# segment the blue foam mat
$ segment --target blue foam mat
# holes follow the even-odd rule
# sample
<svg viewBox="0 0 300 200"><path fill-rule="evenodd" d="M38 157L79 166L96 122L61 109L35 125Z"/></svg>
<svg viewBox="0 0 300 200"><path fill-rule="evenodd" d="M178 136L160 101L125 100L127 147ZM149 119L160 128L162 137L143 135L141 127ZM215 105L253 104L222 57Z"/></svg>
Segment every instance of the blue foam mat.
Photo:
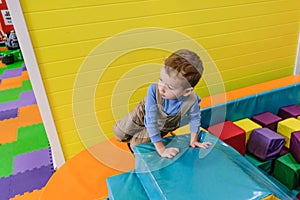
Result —
<svg viewBox="0 0 300 200"><path fill-rule="evenodd" d="M148 196L144 190L142 185L139 180L135 172L136 171L131 171L125 173L109 177L106 180L108 188L108 195L109 195L108 199L111 200L130 200L134 199L143 200L149 200Z"/></svg>
<svg viewBox="0 0 300 200"><path fill-rule="evenodd" d="M184 135L166 138L163 140L166 145L180 148L181 152L173 159L161 158L154 150L154 146L150 143L139 145L135 147L136 167L135 171L129 172L111 177L107 179L109 190L109 199L119 200L120 199L170 199L174 200L187 199L229 199L233 200L254 199L261 199L272 194L282 199L294 199L295 195L285 188L279 186L274 183L263 173L232 148L207 132L205 140L214 143L213 147L208 150L189 148L189 135Z"/></svg>

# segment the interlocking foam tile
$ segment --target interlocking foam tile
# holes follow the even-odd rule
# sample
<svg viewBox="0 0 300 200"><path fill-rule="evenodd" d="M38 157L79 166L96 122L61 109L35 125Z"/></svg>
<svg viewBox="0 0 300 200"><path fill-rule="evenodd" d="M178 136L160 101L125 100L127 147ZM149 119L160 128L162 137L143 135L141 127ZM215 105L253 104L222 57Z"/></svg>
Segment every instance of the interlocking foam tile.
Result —
<svg viewBox="0 0 300 200"><path fill-rule="evenodd" d="M255 156L263 161L268 160L275 159L279 154L284 144L285 138L277 133L268 128L259 128L261 129L257 129L253 130L248 142L247 147L248 152Z"/></svg>
<svg viewBox="0 0 300 200"><path fill-rule="evenodd" d="M246 144L249 139L250 135L253 130L258 128L262 128L261 125L258 124L248 118L244 118L246 119L242 119L234 122L233 123L243 129L246 133Z"/></svg>
<svg viewBox="0 0 300 200"><path fill-rule="evenodd" d="M23 69L21 68L13 68L15 69L11 69L4 71L4 72L1 76L0 74L0 79L3 79L1 80L8 78L19 76L23 75L22 74Z"/></svg>
<svg viewBox="0 0 300 200"><path fill-rule="evenodd" d="M13 145L9 144L5 144L7 145L0 145L0 178L2 177L6 177L12 174L13 172L13 162L14 150Z"/></svg>
<svg viewBox="0 0 300 200"><path fill-rule="evenodd" d="M21 107L19 110L20 126L24 126L32 124L36 124L37 123L42 122L42 121L38 106L37 104L33 104L33 105Z"/></svg>
<svg viewBox="0 0 300 200"><path fill-rule="evenodd" d="M12 180L9 178L0 178L0 198L1 200L5 200L9 199L9 193L10 195L11 186L10 188Z"/></svg>
<svg viewBox="0 0 300 200"><path fill-rule="evenodd" d="M14 170L14 174L22 172L35 168L39 168L39 167L48 165L52 164L51 155L51 151L49 146L48 148L46 148L23 154L20 154L14 157L14 165L13 163Z"/></svg>
<svg viewBox="0 0 300 200"><path fill-rule="evenodd" d="M34 191L34 190L43 188L46 184L52 175L54 171L53 169L53 165L51 164L52 165L43 166L39 168L35 168L31 170L25 172L12 175L7 178L12 180L11 181L11 187L9 197L10 198L20 194L24 194L25 192L29 192Z"/></svg>
<svg viewBox="0 0 300 200"><path fill-rule="evenodd" d="M270 160L262 161L253 156L249 154L245 154L244 157L251 163L257 167L268 173L271 173L272 171L272 160Z"/></svg>
<svg viewBox="0 0 300 200"><path fill-rule="evenodd" d="M41 190L35 190L32 192L27 192L22 195L16 195L15 197L8 199L11 200L41 200L41 195L43 191L43 187Z"/></svg>
<svg viewBox="0 0 300 200"><path fill-rule="evenodd" d="M0 120L3 120L17 117L18 113L18 108L14 108L12 109L8 109L1 111L0 109Z"/></svg>
<svg viewBox="0 0 300 200"><path fill-rule="evenodd" d="M296 188L299 184L300 166L293 157L290 153L287 154L279 158L275 161L274 170L273 176L290 189L292 189Z"/></svg>
<svg viewBox="0 0 300 200"><path fill-rule="evenodd" d="M11 109L18 108L34 104L36 104L36 101L34 93L32 90L28 90L30 91L22 92L20 95L20 99L8 102L2 103L0 103L0 112L3 111Z"/></svg>
<svg viewBox="0 0 300 200"><path fill-rule="evenodd" d="M13 88L21 87L22 83L22 81L27 80L29 79L28 72L26 71L22 71L22 75L21 76L13 77L5 79L2 80L0 86L0 90L3 90Z"/></svg>
<svg viewBox="0 0 300 200"><path fill-rule="evenodd" d="M271 130L275 131L277 130L277 126L278 122L282 120L282 118L270 112L263 112L265 113L261 113L252 117L251 119L255 122L259 124L264 127L270 128Z"/></svg>
<svg viewBox="0 0 300 200"><path fill-rule="evenodd" d="M0 122L0 144L3 144L15 141L17 138L16 131L19 126L19 121L18 116L17 118L13 118L1 121Z"/></svg>
<svg viewBox="0 0 300 200"><path fill-rule="evenodd" d="M212 126L208 127L208 131L214 135L218 137L223 141L234 148L235 149L244 156L246 149L246 135L245 131L230 121L225 121Z"/></svg>
<svg viewBox="0 0 300 200"><path fill-rule="evenodd" d="M44 148L49 147L49 143L45 129L43 123L38 123L40 124L35 124L30 126L22 127L18 129L18 145L15 145L14 150L14 155L22 154L28 152L41 149Z"/></svg>
<svg viewBox="0 0 300 200"><path fill-rule="evenodd" d="M300 114L300 106L295 104L293 105L285 106L280 108L278 112L278 116L282 117L284 119L288 118L293 117L297 118Z"/></svg>
<svg viewBox="0 0 300 200"><path fill-rule="evenodd" d="M17 100L19 99L21 93L27 91L32 90L32 88L30 80L25 80L22 82L22 86L18 88L14 88L5 90L1 90L0 93L0 103L2 103Z"/></svg>
<svg viewBox="0 0 300 200"><path fill-rule="evenodd" d="M13 157L17 155L26 153L49 147L49 144L45 129L42 123L34 125L33 125L20 128L18 131L18 140L14 142L10 143L7 143L3 145L0 145L0 177L6 177L13 174Z"/></svg>
<svg viewBox="0 0 300 200"><path fill-rule="evenodd" d="M0 138L0 144L4 144L10 142L12 142L16 140L17 131L19 127L35 124L42 122L42 121L38 107L36 104L28 106L22 107L19 110L19 115L17 118L13 118L6 120L0 121L0 133L1 131Z"/></svg>
<svg viewBox="0 0 300 200"><path fill-rule="evenodd" d="M4 66L6 67L0 68L0 77L2 77L2 76L5 72L7 70L18 68L23 68L24 62L25 61L21 61L19 62L15 62L12 64L6 65Z"/></svg>
<svg viewBox="0 0 300 200"><path fill-rule="evenodd" d="M291 153L297 162L300 163L300 131L295 131L297 132L293 132L291 136L290 149Z"/></svg>
<svg viewBox="0 0 300 200"><path fill-rule="evenodd" d="M25 91L20 93L20 98L18 103L18 107L26 106L34 104L36 104L35 94L34 94L33 90L28 90L30 91Z"/></svg>
<svg viewBox="0 0 300 200"><path fill-rule="evenodd" d="M300 131L300 121L295 118L291 117L293 118L288 118L283 120L278 123L277 132L283 136L285 137L285 145L288 149L290 147L290 143L291 133L296 131Z"/></svg>

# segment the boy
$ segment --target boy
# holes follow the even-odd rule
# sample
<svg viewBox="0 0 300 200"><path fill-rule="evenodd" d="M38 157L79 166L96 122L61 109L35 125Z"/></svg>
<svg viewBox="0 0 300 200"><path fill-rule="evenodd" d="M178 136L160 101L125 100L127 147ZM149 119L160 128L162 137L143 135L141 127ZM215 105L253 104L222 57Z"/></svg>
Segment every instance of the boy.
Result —
<svg viewBox="0 0 300 200"><path fill-rule="evenodd" d="M211 144L208 142L198 143L198 135L197 133L200 127L200 107L199 105L200 99L194 92L194 88L201 78L203 71L202 63L198 55L189 50L181 49L171 54L165 61L160 73L160 78L157 84L151 84L148 89L147 96L129 113L113 127L114 133L117 139L123 142L127 142L131 150L132 150L135 145L145 143L151 141L154 145L158 154L162 157L172 158L179 153L179 149L172 147L166 148L162 141L162 137L178 128L180 124L180 120L186 115L188 116L191 134L190 145L191 147L208 148Z"/></svg>

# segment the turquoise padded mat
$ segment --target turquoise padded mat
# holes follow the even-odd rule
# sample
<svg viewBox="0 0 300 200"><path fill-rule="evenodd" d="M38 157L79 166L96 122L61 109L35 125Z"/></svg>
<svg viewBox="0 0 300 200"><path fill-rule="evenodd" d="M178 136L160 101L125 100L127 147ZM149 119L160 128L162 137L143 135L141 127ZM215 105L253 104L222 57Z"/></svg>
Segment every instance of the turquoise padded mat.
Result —
<svg viewBox="0 0 300 200"><path fill-rule="evenodd" d="M272 90L249 96L232 101L221 104L207 108L201 110L201 127L206 128L210 126L227 120L232 121L236 121L245 118L250 118L255 115L264 112L270 112L277 115L279 108L285 106L295 104L300 104L300 83L299 83ZM182 125L187 124L187 119L182 120Z"/></svg>
<svg viewBox="0 0 300 200"><path fill-rule="evenodd" d="M149 200L149 199L142 186L135 172L134 171L130 171L125 173L109 177L106 181L107 182L108 190L109 200L130 200L134 199L141 200Z"/></svg>
<svg viewBox="0 0 300 200"><path fill-rule="evenodd" d="M216 138L216 137L206 132L205 141L209 141L214 144L209 150L199 149L194 149L189 147L190 135L183 135L164 139L165 145L180 148L181 153L172 159L162 158L154 151L154 146L150 143L139 145L135 147L136 167L136 173L149 199L170 199L174 200L189 199L203 199L207 200L222 199L238 200L249 199L261 199L272 194L282 199L293 199L293 194L284 188L280 188L271 181L258 169L232 148Z"/></svg>

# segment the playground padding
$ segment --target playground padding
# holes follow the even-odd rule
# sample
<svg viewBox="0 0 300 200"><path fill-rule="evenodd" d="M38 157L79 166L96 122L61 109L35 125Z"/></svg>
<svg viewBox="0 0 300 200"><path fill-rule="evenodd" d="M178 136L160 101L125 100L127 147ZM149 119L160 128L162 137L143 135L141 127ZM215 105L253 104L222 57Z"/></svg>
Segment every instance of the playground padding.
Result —
<svg viewBox="0 0 300 200"><path fill-rule="evenodd" d="M113 175L119 174L123 172L115 169L106 164L101 162L91 155L90 150L85 150L80 153L69 160L53 175L41 193L41 199L103 199L108 196L108 189L106 183L106 178ZM234 105L234 99L241 98L238 105L243 101L251 104L251 101L246 97L260 93L268 93L274 90L284 90L284 88L293 88L300 80L300 75L296 76L292 76L271 81L228 92L220 96L225 95L225 100L217 95L213 97L206 97L202 99L201 104L203 111L202 119L205 118L211 119L211 114L213 109L223 109L226 100L232 106L226 116L222 118L229 118L232 120L236 120L240 119L242 115L252 116L262 110L267 111L262 107L266 104L260 106L259 102L261 97L257 98L256 106L258 106L256 111L248 114L246 110L234 113L234 109L240 110ZM112 143L119 148L128 152L126 144L120 143L111 138L108 141ZM133 170L134 160L131 159L127 162L121 164L126 165ZM223 119L218 118L217 119L204 122L207 127L210 123L216 123ZM268 110L273 113L278 109L279 105ZM288 93L294 90L291 90L283 95L288 96L292 96L296 93ZM284 104L295 102L296 101L291 99ZM117 161L122 155L114 155ZM213 98L214 105L211 105ZM273 93L271 92L271 98ZM234 115L229 115L229 113Z"/></svg>
<svg viewBox="0 0 300 200"><path fill-rule="evenodd" d="M293 194L278 187L253 165L248 162L244 157L226 144L211 134L207 132L202 131L204 141L209 141L213 143L213 147L208 149L193 148L189 147L190 136L189 134L166 138L162 141L167 145L179 148L181 152L173 159L169 159L161 158L156 152L154 146L150 143L139 145L135 147L136 166L135 173L143 187L138 186L139 183L134 177L131 183L132 176L127 176L127 185L124 192L124 182L117 183L114 181L112 185L109 177L107 180L109 187L109 199L115 200L119 200L133 199L145 192L149 199L174 199L178 200L191 199L229 199L233 200L252 199L262 199L273 194L279 198L287 200L293 198ZM142 188L138 191L126 190L130 187Z"/></svg>

